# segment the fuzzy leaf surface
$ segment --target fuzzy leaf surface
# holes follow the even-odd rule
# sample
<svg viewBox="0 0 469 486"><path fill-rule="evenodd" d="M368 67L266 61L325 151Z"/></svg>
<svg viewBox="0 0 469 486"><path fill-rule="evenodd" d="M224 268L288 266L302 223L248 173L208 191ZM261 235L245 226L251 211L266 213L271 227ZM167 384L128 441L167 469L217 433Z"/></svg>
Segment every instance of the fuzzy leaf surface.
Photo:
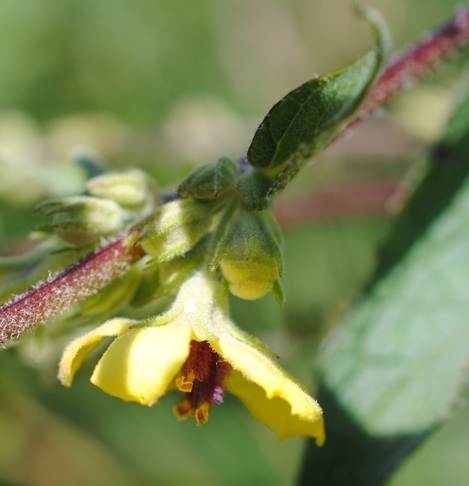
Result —
<svg viewBox="0 0 469 486"><path fill-rule="evenodd" d="M328 340L320 355L320 387L318 400L325 409L327 441L322 451L310 446L305 457L302 484L310 484L313 479L320 484L376 485L385 481L406 455L413 451L427 436L449 417L465 391L467 384L469 356L469 267L467 258L469 253L469 100L461 105L448 127L445 137L430 158L428 172L395 227L383 249L378 267L367 293L352 310L339 328Z"/></svg>
<svg viewBox="0 0 469 486"><path fill-rule="evenodd" d="M272 180L267 188L267 198L282 190L306 162L320 152L339 132L345 123L356 111L374 83L384 63L389 44L387 30L380 16L374 10L364 9L359 12L369 23L373 37L373 45L369 52L348 67L311 80L290 92L271 109L258 128L248 150L247 159L252 166L261 171Z"/></svg>

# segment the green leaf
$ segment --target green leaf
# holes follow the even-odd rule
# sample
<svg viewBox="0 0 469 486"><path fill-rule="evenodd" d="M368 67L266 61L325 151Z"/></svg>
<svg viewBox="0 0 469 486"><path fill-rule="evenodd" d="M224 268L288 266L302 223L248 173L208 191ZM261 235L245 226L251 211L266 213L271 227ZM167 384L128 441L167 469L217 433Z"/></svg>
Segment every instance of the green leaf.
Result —
<svg viewBox="0 0 469 486"><path fill-rule="evenodd" d="M352 310L341 327L331 337L320 355L321 370L319 400L325 411L328 439L323 451L310 446L304 463L303 484L312 483L334 485L380 485L410 452L430 433L446 420L460 400L467 384L469 356L469 266L466 261L469 251L469 116L469 99L459 109L449 126L443 142L434 152L429 161L429 171L396 225L383 251L380 265L368 293Z"/></svg>
<svg viewBox="0 0 469 486"><path fill-rule="evenodd" d="M270 181L261 198L250 191L249 182L241 181L240 192L246 195L247 205L257 209L265 208L270 197L283 189L305 163L321 151L340 131L346 122L354 115L375 81L384 63L389 44L387 30L383 21L376 11L369 9L363 9L358 12L367 20L371 28L373 36L373 47L365 56L346 68L309 81L289 93L272 108L258 128L247 153L248 163L269 177ZM259 177L251 173L246 174L244 178Z"/></svg>

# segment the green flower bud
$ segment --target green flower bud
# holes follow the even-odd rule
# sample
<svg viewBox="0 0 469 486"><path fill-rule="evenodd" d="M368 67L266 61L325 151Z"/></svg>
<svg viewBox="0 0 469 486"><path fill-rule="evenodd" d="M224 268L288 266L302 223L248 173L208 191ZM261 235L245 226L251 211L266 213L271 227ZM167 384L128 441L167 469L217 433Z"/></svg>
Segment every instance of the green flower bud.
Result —
<svg viewBox="0 0 469 486"><path fill-rule="evenodd" d="M229 284L230 291L235 295L240 298L248 300L253 300L263 296L272 289L273 284L277 277L277 269L274 262L266 255L262 255L254 261L233 260L229 258L224 258L220 263L220 267L223 275Z"/></svg>
<svg viewBox="0 0 469 486"><path fill-rule="evenodd" d="M35 208L35 212L42 212L47 216L52 218L52 222L50 226L54 231L58 235L67 242L72 243L78 246L84 246L96 242L101 237L109 236L121 230L124 224L124 213L122 209L115 201L88 196L76 196L46 201Z"/></svg>
<svg viewBox="0 0 469 486"><path fill-rule="evenodd" d="M178 194L185 198L191 198L202 201L209 201L221 197L234 188L235 183L237 176L237 166L232 160L222 157L216 163L205 165L197 168L182 181L177 190Z"/></svg>
<svg viewBox="0 0 469 486"><path fill-rule="evenodd" d="M275 283L283 270L282 247L282 238L278 226L269 212L250 212L243 209L228 222L224 235L217 246L211 265L212 271L219 265L222 273L229 285L230 291L238 297L249 300L257 299L273 289Z"/></svg>
<svg viewBox="0 0 469 486"><path fill-rule="evenodd" d="M156 198L155 189L152 185L150 180L145 173L137 169L133 169L122 173L113 172L100 175L91 179L86 183L85 188L87 193L93 196L116 201L122 207L129 210L137 211L142 209L149 204L154 205Z"/></svg>
<svg viewBox="0 0 469 486"><path fill-rule="evenodd" d="M170 202L160 207L145 223L141 233L137 237L134 243L141 245L148 254L155 256L159 262L168 261L186 253L206 234L210 231L212 219L212 205L207 204L187 199L183 199Z"/></svg>

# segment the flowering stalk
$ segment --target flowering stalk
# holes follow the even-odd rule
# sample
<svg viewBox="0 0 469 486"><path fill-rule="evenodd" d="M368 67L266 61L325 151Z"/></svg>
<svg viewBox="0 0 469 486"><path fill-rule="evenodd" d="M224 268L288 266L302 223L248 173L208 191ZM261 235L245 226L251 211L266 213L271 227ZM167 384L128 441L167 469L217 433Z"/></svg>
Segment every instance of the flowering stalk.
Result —
<svg viewBox="0 0 469 486"><path fill-rule="evenodd" d="M129 269L130 265L142 257L145 252L138 246L124 246L125 235L115 236L112 242L105 245L61 272L40 283L34 288L14 298L0 307L0 344L4 345L52 316L61 312L75 302L79 301L95 293L111 281ZM424 39L408 52L401 56L389 66L369 93L357 115L346 126L362 121L369 113L432 71L438 66L452 57L467 46L469 42L469 7L465 7L457 12L449 22Z"/></svg>
<svg viewBox="0 0 469 486"><path fill-rule="evenodd" d="M37 286L14 298L0 307L0 345L4 345L51 317L64 311L75 302L83 299L93 294L117 277L127 271L133 263L142 257L144 253L140 246L124 246L125 235L119 235L114 239L62 271L38 284Z"/></svg>
<svg viewBox="0 0 469 486"><path fill-rule="evenodd" d="M416 82L426 76L444 62L452 58L469 44L469 7L464 7L459 10L448 22L430 34L426 34L423 39L407 52L401 55L392 62L381 76L363 104L357 117L352 121L350 125L361 121L371 112L384 104L399 93L410 87Z"/></svg>

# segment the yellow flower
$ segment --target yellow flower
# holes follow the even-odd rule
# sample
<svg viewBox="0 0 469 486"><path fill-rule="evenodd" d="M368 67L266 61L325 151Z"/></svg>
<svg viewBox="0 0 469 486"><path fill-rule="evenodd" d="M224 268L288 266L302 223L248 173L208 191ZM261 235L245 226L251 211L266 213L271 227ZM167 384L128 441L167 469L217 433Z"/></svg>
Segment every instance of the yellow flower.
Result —
<svg viewBox="0 0 469 486"><path fill-rule="evenodd" d="M318 445L322 445L325 439L322 411L318 404L276 363L272 354L259 343L239 329L229 318L225 288L213 276L203 272L197 272L181 286L174 304L167 312L148 321L140 322L122 318L113 319L71 342L65 351L60 364L59 377L63 384L70 386L77 370L86 356L107 337L116 337L98 361L91 378L92 383L111 395L146 405L152 405L171 388L176 388L185 394L185 401L174 409L180 419L193 415L199 425L208 420L209 408L213 402L222 402L223 391L227 390L242 400L254 415L273 429L281 439L294 435L314 436Z"/></svg>

